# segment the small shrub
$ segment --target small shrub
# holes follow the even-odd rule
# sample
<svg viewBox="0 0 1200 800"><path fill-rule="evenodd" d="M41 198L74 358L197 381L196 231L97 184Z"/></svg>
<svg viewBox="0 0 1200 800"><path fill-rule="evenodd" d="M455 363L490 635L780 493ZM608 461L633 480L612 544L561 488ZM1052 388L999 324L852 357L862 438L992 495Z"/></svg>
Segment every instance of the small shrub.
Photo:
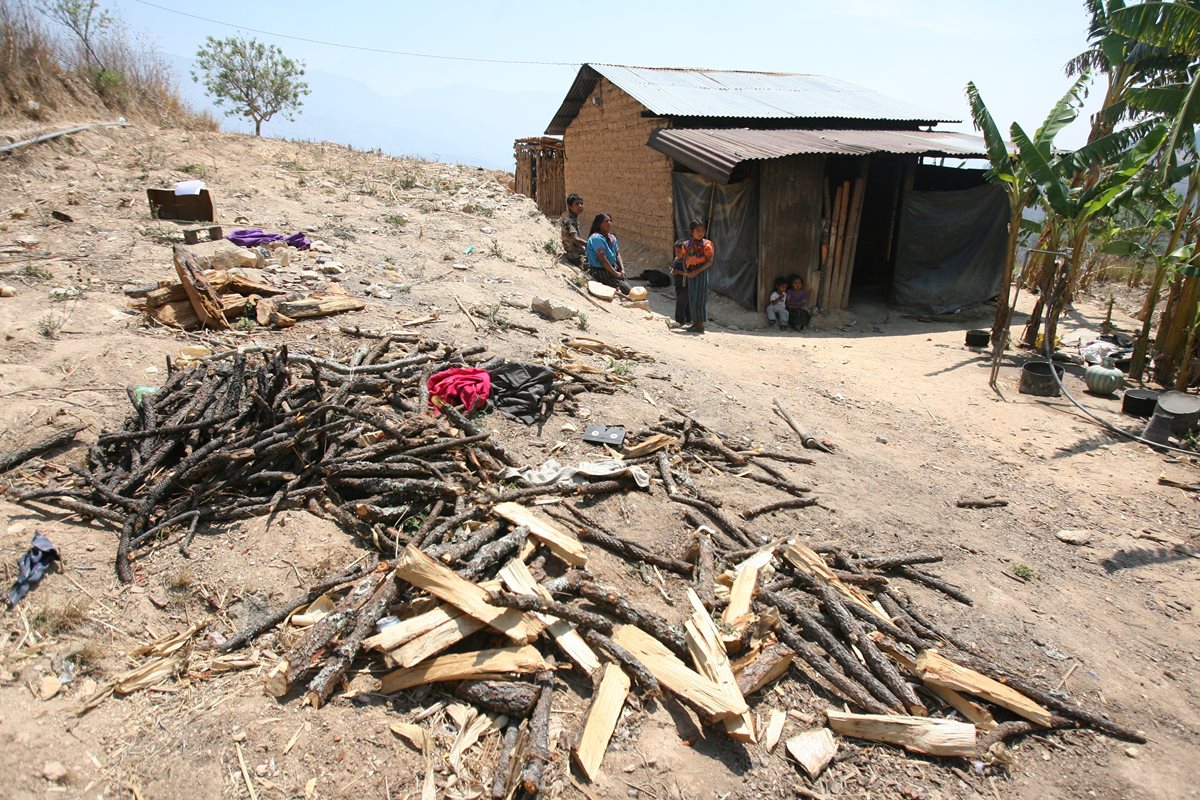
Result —
<svg viewBox="0 0 1200 800"><path fill-rule="evenodd" d="M627 360L610 358L607 369L612 374L619 377L628 377L631 373L631 363Z"/></svg>
<svg viewBox="0 0 1200 800"><path fill-rule="evenodd" d="M54 274L50 270L43 266L30 262L20 270L20 274L25 277L38 280L48 280L53 278Z"/></svg>
<svg viewBox="0 0 1200 800"><path fill-rule="evenodd" d="M542 249L548 254L552 256L557 256L560 252L560 243L558 240L551 238L543 242Z"/></svg>
<svg viewBox="0 0 1200 800"><path fill-rule="evenodd" d="M67 320L67 315L61 315L49 312L39 318L36 328L39 334L46 338L55 338L64 326Z"/></svg>
<svg viewBox="0 0 1200 800"><path fill-rule="evenodd" d="M503 260L505 257L502 247L498 240L492 240L490 248L490 255Z"/></svg>
<svg viewBox="0 0 1200 800"><path fill-rule="evenodd" d="M1023 563L1014 561L1011 565L1013 573L1019 578L1026 581L1031 581L1037 578L1036 572L1029 566Z"/></svg>
<svg viewBox="0 0 1200 800"><path fill-rule="evenodd" d="M252 332L257 326L256 319L247 316L239 318L233 327L237 330L243 332Z"/></svg>
<svg viewBox="0 0 1200 800"><path fill-rule="evenodd" d="M175 168L178 171L199 178L206 178L209 174L209 169L206 165L198 163L191 163L180 165Z"/></svg>
<svg viewBox="0 0 1200 800"><path fill-rule="evenodd" d="M404 216L397 214L390 214L383 217L385 223L393 226L402 228L408 224L409 220Z"/></svg>
<svg viewBox="0 0 1200 800"><path fill-rule="evenodd" d="M432 213L437 210L436 207L431 204L426 202L418 205L418 209L421 213L426 214Z"/></svg>
<svg viewBox="0 0 1200 800"><path fill-rule="evenodd" d="M585 312L580 311L576 318L576 324L578 329L582 331L587 331L589 328L589 320Z"/></svg>

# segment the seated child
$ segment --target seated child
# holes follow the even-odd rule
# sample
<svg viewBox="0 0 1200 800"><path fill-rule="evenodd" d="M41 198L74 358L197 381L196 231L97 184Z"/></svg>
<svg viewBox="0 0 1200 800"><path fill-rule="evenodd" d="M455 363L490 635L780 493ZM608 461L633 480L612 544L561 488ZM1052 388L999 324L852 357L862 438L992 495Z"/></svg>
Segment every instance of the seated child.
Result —
<svg viewBox="0 0 1200 800"><path fill-rule="evenodd" d="M809 293L805 287L803 278L798 275L792 275L786 294L785 306L788 312L788 323L792 330L800 331L805 329L811 318L811 314L807 309L809 302Z"/></svg>
<svg viewBox="0 0 1200 800"><path fill-rule="evenodd" d="M774 282L774 288L769 297L769 301L766 307L766 317L768 324L777 323L779 330L783 330L787 327L789 316L786 306L786 299L788 280L784 277L777 277Z"/></svg>

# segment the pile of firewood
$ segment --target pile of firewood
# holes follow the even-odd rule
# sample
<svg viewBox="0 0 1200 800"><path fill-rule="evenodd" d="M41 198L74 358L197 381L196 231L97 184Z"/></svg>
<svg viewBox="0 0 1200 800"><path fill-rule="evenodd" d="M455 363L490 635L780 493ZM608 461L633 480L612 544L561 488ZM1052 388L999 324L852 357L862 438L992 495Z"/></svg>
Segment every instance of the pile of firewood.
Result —
<svg viewBox="0 0 1200 800"><path fill-rule="evenodd" d="M243 318L252 319L258 325L279 328L291 327L299 320L364 309L365 303L349 296L336 282L314 292L289 292L227 269L208 269L204 258L197 258L185 246L175 245L173 258L178 279L161 281L156 284L131 290L132 306L146 314L148 318L166 326L190 330L203 327L219 330L229 329L233 321Z"/></svg>
<svg viewBox="0 0 1200 800"><path fill-rule="evenodd" d="M539 791L549 770L568 769L551 749L548 719L566 690L553 679L557 669L577 669L593 682L588 708L567 745L583 777L593 780L632 690L645 701L667 691L736 742L776 747L786 718L781 710L752 711L748 701L778 679L801 681L817 694L862 713L829 710L825 726L789 738L788 751L814 780L833 757L841 736L892 743L920 753L992 760L1011 735L1085 725L1134 742L1143 737L1029 682L944 630L899 587L905 580L935 589L962 603L971 598L923 566L942 560L935 552L871 555L762 534L786 522L780 513L819 505L819 498L792 478L786 465L813 463L808 455L768 451L678 412L629 438L624 463L658 473L649 491L677 509L691 534L676 554L650 548L608 529L579 503L642 489L630 478L513 488L504 471L522 461L455 408L429 402L428 376L448 366L481 363L483 351L386 336L344 362L281 349L230 353L172 373L160 392L134 399L136 410L121 430L103 433L76 474L78 484L27 491L22 502L46 503L121 527L116 566L121 581L133 579L133 560L143 547L177 537L184 551L199 528L300 507L331 520L375 551L371 557L256 618L216 648L230 654L279 625L283 652L263 677L266 692L281 697L303 686L305 699L318 707L335 695L358 660L383 661L378 691L387 694L443 683L459 698L493 714L472 729L476 738L489 728L505 730L492 788L495 798ZM664 596L682 602L683 614L673 621L631 602L590 567L591 548L602 548L659 576ZM739 511L699 486L693 473L752 482L780 499ZM428 733L410 722L392 726L430 757ZM564 374L558 393L566 397L593 384ZM829 450L811 437L800 437L812 450Z"/></svg>

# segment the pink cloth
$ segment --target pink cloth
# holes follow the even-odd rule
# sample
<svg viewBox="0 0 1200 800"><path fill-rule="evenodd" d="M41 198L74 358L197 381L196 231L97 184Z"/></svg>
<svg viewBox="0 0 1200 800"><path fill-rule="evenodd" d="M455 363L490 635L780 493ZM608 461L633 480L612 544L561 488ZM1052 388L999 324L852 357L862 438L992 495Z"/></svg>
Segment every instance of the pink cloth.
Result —
<svg viewBox="0 0 1200 800"><path fill-rule="evenodd" d="M488 371L472 368L451 368L435 374L429 378L428 386L430 395L452 405L460 406L469 414L485 405L490 393L491 379Z"/></svg>

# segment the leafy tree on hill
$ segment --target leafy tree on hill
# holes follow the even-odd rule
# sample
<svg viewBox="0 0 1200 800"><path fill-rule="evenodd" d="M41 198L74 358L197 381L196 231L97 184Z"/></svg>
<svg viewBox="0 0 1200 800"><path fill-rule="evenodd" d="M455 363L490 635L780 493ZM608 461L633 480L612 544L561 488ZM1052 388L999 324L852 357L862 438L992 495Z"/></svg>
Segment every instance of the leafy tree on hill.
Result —
<svg viewBox="0 0 1200 800"><path fill-rule="evenodd" d="M302 105L302 97L310 93L308 84L301 79L305 73L304 64L287 57L278 46L264 44L252 38L230 37L218 40L210 36L197 52L196 69L192 74L193 80L204 85L206 92L218 107L225 107L226 116L242 115L255 121L255 136L261 136L261 125L279 113L290 121Z"/></svg>

